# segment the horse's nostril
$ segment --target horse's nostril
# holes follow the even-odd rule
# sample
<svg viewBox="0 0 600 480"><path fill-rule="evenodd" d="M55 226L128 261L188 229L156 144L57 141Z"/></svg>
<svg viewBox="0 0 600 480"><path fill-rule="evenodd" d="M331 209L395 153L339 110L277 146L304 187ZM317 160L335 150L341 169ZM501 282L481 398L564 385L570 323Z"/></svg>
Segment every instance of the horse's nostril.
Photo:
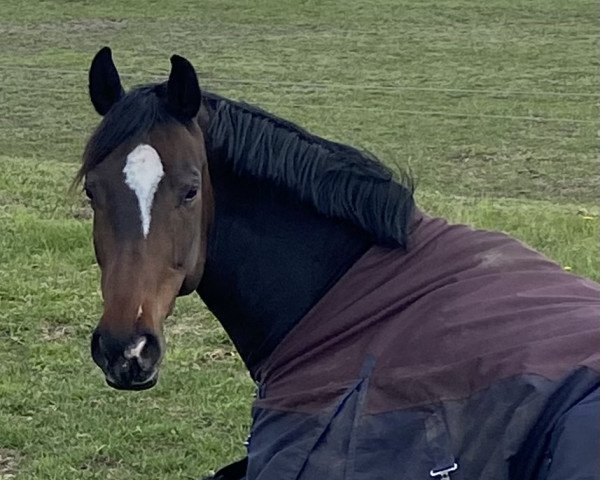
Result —
<svg viewBox="0 0 600 480"><path fill-rule="evenodd" d="M107 361L106 354L103 350L101 336L97 329L92 333L91 346L91 354L94 361L97 365L103 369L106 367Z"/></svg>

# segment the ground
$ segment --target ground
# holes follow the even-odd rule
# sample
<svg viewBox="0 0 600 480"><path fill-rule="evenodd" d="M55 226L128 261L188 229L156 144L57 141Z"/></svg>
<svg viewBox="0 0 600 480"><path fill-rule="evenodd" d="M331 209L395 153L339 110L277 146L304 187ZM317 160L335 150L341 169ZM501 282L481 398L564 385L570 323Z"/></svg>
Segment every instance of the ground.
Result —
<svg viewBox="0 0 600 480"><path fill-rule="evenodd" d="M185 55L196 65L203 88L260 105L323 136L367 149L395 168L409 166L418 182L418 201L425 209L457 221L507 231L537 248L571 271L598 280L597 138L598 108L597 6L593 0L443 0L317 1L279 0L137 1L49 1L31 2L0 0L0 377L0 479L190 479L242 454L253 387L224 332L196 297L181 299L167 326L169 347L159 386L149 392L118 392L108 388L89 356L89 335L99 316L101 304L90 236L90 214L82 195L67 192L86 139L98 120L87 98L87 69L92 56L101 46L110 45L126 87L166 77L171 53Z"/></svg>

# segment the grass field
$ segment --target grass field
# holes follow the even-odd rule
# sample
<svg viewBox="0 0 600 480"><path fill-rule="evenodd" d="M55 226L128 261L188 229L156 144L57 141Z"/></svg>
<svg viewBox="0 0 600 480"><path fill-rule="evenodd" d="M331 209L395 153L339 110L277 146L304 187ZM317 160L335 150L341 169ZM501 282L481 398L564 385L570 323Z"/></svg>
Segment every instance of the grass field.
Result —
<svg viewBox="0 0 600 480"><path fill-rule="evenodd" d="M176 52L191 58L200 73L202 85L226 95L256 103L319 134L371 150L390 165L409 165L418 180L418 200L424 208L454 220L511 232L575 272L598 280L598 106L597 3L591 0L497 0L265 1L47 1L33 2L0 0L0 369L0 479L192 479L243 452L253 387L222 329L196 298L181 298L167 328L169 348L159 387L145 393L119 393L106 387L88 352L89 335L102 309L90 237L90 212L82 198L67 193L87 136L98 120L87 100L87 69L92 56L102 45L111 45L126 86L165 78L169 56Z"/></svg>

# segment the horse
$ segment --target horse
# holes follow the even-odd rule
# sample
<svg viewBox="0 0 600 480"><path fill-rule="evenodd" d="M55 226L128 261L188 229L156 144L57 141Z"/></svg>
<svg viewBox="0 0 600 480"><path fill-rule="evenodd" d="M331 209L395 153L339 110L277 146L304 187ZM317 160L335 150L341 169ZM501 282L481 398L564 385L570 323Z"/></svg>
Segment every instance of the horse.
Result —
<svg viewBox="0 0 600 480"><path fill-rule="evenodd" d="M87 142L75 183L81 182L93 208L93 244L101 275L102 315L91 337L91 356L113 389L142 390L156 385L165 348L163 325L178 296L197 292L230 337L257 386L246 458L221 469L213 478L259 480L316 479L540 479L597 478L600 399L600 285L570 273L532 249L503 233L479 230L427 215L415 205L413 183L408 175L396 175L373 156L347 145L326 140L259 108L202 90L192 63L180 56L172 55L169 80L124 91L108 46L96 53L89 70L89 94L94 108L103 118Z"/></svg>

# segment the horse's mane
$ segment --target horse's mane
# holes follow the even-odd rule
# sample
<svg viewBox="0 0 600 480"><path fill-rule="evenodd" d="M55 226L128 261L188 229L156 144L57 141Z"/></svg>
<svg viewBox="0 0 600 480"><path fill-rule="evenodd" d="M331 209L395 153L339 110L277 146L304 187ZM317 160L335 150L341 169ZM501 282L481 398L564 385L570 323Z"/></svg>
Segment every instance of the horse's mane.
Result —
<svg viewBox="0 0 600 480"><path fill-rule="evenodd" d="M406 247L407 226L414 205L412 183L408 175L403 175L401 183L395 180L392 171L371 156L352 147L320 138L307 132L296 125L253 106L229 100L215 94L204 92L204 100L212 112L206 135L208 154L220 153L235 174L262 179L288 191L302 202L313 205L318 212L326 216L344 219L365 230L380 244ZM166 112L161 99L165 91L165 83L140 87L130 92L109 111L91 137L84 151L83 162L76 178L76 183L124 141L143 137L155 126L177 121Z"/></svg>
<svg viewBox="0 0 600 480"><path fill-rule="evenodd" d="M413 195L412 181L408 175L404 175L401 183L395 181L392 171L371 156L352 147L323 139L307 132L296 125L248 104L235 102L209 93L207 97L215 112L209 125L207 139L209 149L222 151L236 175L265 179L295 194L301 201L311 204L321 213L327 216L346 219L371 234L377 243L405 247L407 226L413 206Z"/></svg>

